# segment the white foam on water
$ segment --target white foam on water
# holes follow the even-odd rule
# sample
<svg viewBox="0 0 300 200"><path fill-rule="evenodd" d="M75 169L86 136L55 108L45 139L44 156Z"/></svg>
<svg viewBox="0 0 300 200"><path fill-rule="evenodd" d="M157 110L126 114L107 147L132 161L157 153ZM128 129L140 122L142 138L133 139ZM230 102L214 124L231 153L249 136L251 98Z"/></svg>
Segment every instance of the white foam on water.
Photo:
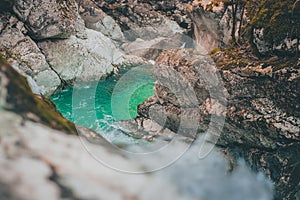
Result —
<svg viewBox="0 0 300 200"><path fill-rule="evenodd" d="M188 199L215 200L269 200L273 199L274 191L274 183L261 172L257 173L252 171L241 158L239 162L237 168L230 172L228 170L228 162L220 151L216 148L206 157L200 160L198 156L200 143L199 139L187 152L174 163L154 173L155 179L155 184L151 185L148 189L141 194L141 199L183 199L184 196ZM160 157L146 160L141 159L140 161L145 167L150 169L163 159L174 156L169 152L167 153L163 152ZM174 148L174 152L185 147L178 142ZM177 191L178 194L173 196L171 192L166 190L172 190ZM161 195L170 195L162 198Z"/></svg>

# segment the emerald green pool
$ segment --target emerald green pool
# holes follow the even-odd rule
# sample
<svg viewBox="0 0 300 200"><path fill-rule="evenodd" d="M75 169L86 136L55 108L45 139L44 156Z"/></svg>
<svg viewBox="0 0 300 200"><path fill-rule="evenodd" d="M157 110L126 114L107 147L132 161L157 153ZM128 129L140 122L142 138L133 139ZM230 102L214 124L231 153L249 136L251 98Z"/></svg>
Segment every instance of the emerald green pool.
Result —
<svg viewBox="0 0 300 200"><path fill-rule="evenodd" d="M118 75L112 76L105 80L94 82L76 84L72 87L63 90L59 93L52 96L51 100L56 104L57 108L62 114L66 118L74 122L79 125L94 129L97 132L113 143L135 143L134 139L128 136L119 130L115 122L121 120L126 120L134 118L137 116L137 106L142 103L148 98L153 95L153 88L155 80L152 71L152 67L148 66L140 66L129 69L121 69Z"/></svg>

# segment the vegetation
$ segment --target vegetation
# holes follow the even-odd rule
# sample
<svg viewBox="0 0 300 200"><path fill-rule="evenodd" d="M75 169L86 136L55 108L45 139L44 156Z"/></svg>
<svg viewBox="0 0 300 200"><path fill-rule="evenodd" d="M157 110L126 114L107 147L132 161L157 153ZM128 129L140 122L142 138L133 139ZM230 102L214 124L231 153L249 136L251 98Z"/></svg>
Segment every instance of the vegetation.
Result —
<svg viewBox="0 0 300 200"><path fill-rule="evenodd" d="M277 46L282 45L279 51L289 54L299 56L298 50L300 35L300 0L283 0L279 1L271 0L252 0L248 1L244 0L212 0L211 3L204 7L200 0L194 0L193 5L201 6L208 10L213 10L213 8L222 4L224 5L224 12L226 12L228 8L230 8L232 28L231 33L231 41L234 46L238 46L245 42L252 44L253 49L255 50L255 45L253 45L253 29L263 29L263 40L266 44L274 49ZM284 42L285 40L290 42L295 41L292 48L286 48ZM250 20L246 22L243 20L245 16Z"/></svg>
<svg viewBox="0 0 300 200"><path fill-rule="evenodd" d="M223 48L216 48L211 51L210 55L215 62L218 68L222 70L227 70L238 67L254 67L262 65L263 68L270 66L272 66L273 72L288 67L299 68L299 62L298 58L293 56L277 57L278 56L270 57L262 57L258 58L251 52L252 50L248 48L244 45L238 46L233 46L233 44Z"/></svg>
<svg viewBox="0 0 300 200"><path fill-rule="evenodd" d="M272 46L275 45L279 45L285 39L289 39L291 40L296 39L297 43L295 51L298 55L298 50L297 46L299 45L300 27L300 0L286 0L282 1L266 0L262 0L260 4L256 7L255 12L256 14L251 15L251 20L250 24L252 28L264 28L264 33L263 38L266 42Z"/></svg>

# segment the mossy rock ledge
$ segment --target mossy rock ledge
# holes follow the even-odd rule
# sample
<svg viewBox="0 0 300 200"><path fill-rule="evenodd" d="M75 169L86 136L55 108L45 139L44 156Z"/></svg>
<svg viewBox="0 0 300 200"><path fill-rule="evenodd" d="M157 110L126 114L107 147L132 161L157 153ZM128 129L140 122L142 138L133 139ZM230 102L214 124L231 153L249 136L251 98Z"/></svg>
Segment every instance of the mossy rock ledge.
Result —
<svg viewBox="0 0 300 200"><path fill-rule="evenodd" d="M3 55L0 55L0 67L1 79L2 81L7 80L6 84L6 96L1 97L4 103L3 108L14 112L19 114L25 118L35 122L39 122L48 126L54 129L60 130L68 134L72 134L73 135L77 134L76 129L74 124L63 117L56 109L55 105L48 99L44 97L33 94L30 87L27 82L26 78L21 75L12 68L6 61Z"/></svg>

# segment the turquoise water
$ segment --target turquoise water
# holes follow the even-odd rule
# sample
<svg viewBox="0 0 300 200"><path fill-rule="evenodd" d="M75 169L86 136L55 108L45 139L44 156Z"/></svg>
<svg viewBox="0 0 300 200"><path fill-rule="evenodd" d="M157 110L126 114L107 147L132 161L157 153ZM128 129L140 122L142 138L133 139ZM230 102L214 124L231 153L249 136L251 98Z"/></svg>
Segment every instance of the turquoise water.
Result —
<svg viewBox="0 0 300 200"><path fill-rule="evenodd" d="M52 96L51 99L56 105L58 110L62 113L63 116L79 125L94 129L97 132L113 143L135 143L136 140L128 136L118 129L116 122L120 120L126 120L134 118L137 116L137 106L142 103L148 98L153 95L153 88L155 80L152 71L152 67L148 66L140 66L129 69L121 69L118 75L112 76L105 80L101 80L97 82L93 82L76 84L73 87L67 88L57 94Z"/></svg>

